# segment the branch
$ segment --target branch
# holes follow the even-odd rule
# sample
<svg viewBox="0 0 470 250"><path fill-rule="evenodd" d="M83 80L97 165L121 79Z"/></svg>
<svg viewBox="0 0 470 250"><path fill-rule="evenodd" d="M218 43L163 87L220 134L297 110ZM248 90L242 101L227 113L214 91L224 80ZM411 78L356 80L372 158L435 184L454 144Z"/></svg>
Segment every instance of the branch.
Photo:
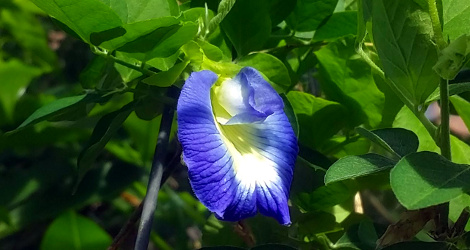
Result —
<svg viewBox="0 0 470 250"><path fill-rule="evenodd" d="M169 137L174 114L174 106L165 105L163 113L156 147L151 169L149 181L147 189L147 193L143 201L144 205L143 206L142 215L138 231L135 247L136 250L146 250L148 247L149 239L152 226L153 218L157 203L158 194L162 181L163 172L164 166L163 166L169 141Z"/></svg>

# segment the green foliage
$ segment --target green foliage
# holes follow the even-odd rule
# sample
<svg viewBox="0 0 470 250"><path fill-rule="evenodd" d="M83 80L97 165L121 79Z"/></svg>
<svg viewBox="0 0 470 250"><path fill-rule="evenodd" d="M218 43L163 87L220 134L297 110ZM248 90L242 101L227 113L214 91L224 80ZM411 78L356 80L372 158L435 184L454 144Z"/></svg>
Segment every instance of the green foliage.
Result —
<svg viewBox="0 0 470 250"><path fill-rule="evenodd" d="M470 130L469 71L470 2L466 0L255 0L127 0L123 1L101 0L9 0L0 2L0 245L6 249L103 249L108 247L146 194L146 186L165 106L176 106L177 100L171 93L177 92L192 72L209 69L222 77L232 77L243 67L252 67L258 70L283 98L285 112L298 138L299 148L289 200L292 225L284 228L271 218L260 216L234 223L218 221L192 194L177 138L177 119L171 121L170 141L164 161L166 182L159 193L151 239L157 249L443 249L469 249L470 222L457 222L466 207L470 206L469 186L470 150L468 137L450 136L451 160L437 154L447 149L442 121L428 120L427 106L436 101L444 105L448 96L455 112ZM444 222L449 218L451 227L439 231L439 223L431 223L417 235L402 235L391 227L386 233L386 225L417 227L422 222L411 219L399 220L403 208L437 212ZM386 234L411 242L400 242L389 246L377 245ZM132 247L134 243L129 235L118 243L120 248ZM441 92L450 80L448 94ZM443 111L442 118L451 115Z"/></svg>
<svg viewBox="0 0 470 250"><path fill-rule="evenodd" d="M470 165L462 164L456 164L449 161L443 157L435 153L423 151L406 156L400 160L392 170L390 179L392 188L400 203L409 209L418 209L446 202L463 194L469 188L466 180L470 177ZM410 193L410 189L415 191Z"/></svg>
<svg viewBox="0 0 470 250"><path fill-rule="evenodd" d="M74 212L68 211L53 221L46 232L41 244L41 249L71 249L75 250L88 249L97 249L95 250L106 248L111 242L111 237L98 225L91 220Z"/></svg>
<svg viewBox="0 0 470 250"><path fill-rule="evenodd" d="M423 103L437 86L439 81L439 77L432 69L437 59L437 50L432 41L431 42L432 28L429 16L419 5L412 1L404 0L394 1L384 0L374 1L372 18L373 28L373 36L376 48L385 73L390 80L394 82L400 91L405 97L410 99L413 104L417 105Z"/></svg>

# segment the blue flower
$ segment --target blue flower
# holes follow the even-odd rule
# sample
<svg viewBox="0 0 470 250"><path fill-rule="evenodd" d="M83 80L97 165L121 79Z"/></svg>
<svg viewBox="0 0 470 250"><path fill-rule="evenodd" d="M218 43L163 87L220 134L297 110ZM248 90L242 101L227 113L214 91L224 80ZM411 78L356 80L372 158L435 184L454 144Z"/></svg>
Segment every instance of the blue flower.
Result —
<svg viewBox="0 0 470 250"><path fill-rule="evenodd" d="M288 205L289 191L293 174L293 169L298 151L297 139L286 115L283 110L284 105L282 99L265 79L253 68L245 67L233 78L220 78L211 71L193 72L185 82L177 105L178 123L178 136L183 148L183 159L188 167L190 183L199 200L221 220L236 221L256 215L258 211L264 215L274 217L280 224L287 225L291 224Z"/></svg>

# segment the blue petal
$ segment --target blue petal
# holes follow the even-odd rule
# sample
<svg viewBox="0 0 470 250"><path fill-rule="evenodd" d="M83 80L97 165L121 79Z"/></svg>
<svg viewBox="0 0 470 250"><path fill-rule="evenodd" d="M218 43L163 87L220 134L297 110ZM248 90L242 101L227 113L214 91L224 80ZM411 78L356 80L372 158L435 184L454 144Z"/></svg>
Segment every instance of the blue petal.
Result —
<svg viewBox="0 0 470 250"><path fill-rule="evenodd" d="M276 218L282 225L290 224L289 208L287 204L296 156L298 151L297 140L290 124L283 110L282 100L279 96L257 71L251 68L245 68L233 79L233 85L227 85L231 91L212 91L212 102L211 98L211 88L217 80L217 75L209 71L194 72L187 80L182 90L178 104L178 133L183 149L183 158L187 165L191 184L198 199L221 220L237 221L254 215L258 212ZM218 122L213 109L221 110L229 122ZM232 100L221 99L220 95L224 96Z"/></svg>

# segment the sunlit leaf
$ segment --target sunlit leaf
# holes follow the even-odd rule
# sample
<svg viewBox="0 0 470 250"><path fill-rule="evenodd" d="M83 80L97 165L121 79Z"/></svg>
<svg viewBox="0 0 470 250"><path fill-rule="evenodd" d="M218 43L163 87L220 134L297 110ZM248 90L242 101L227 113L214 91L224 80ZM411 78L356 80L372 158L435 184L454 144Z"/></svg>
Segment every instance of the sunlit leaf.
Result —
<svg viewBox="0 0 470 250"><path fill-rule="evenodd" d="M406 0L382 0L378 1L374 1L372 22L374 42L386 76L392 80L395 84L408 99L416 105L424 103L426 99L435 89L439 82L439 78L432 68L437 60L437 50L434 44L431 40L432 32L432 26L430 22L429 14L422 9L415 2Z"/></svg>

